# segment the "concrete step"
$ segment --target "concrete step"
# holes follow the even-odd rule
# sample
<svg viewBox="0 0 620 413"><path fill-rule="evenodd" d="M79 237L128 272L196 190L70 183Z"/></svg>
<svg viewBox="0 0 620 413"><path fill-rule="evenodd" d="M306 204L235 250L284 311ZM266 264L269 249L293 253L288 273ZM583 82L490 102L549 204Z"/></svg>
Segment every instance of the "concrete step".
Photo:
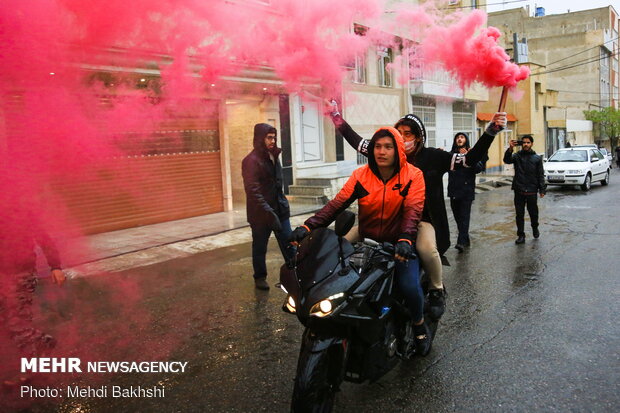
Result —
<svg viewBox="0 0 620 413"><path fill-rule="evenodd" d="M325 205L329 200L327 196L300 195L287 195L287 199L288 199L290 203L295 203L309 205Z"/></svg>
<svg viewBox="0 0 620 413"><path fill-rule="evenodd" d="M322 186L297 185L296 185L289 185L289 195L300 195L323 196L328 196L329 190L330 192L330 187Z"/></svg>
<svg viewBox="0 0 620 413"><path fill-rule="evenodd" d="M477 194L478 193L489 191L493 189L492 185L489 183L485 183L487 184L478 184L475 186L475 190Z"/></svg>
<svg viewBox="0 0 620 413"><path fill-rule="evenodd" d="M296 181L296 185L299 186L303 186L330 187L332 186L332 182L334 178L320 178L316 177L314 178L297 178Z"/></svg>
<svg viewBox="0 0 620 413"><path fill-rule="evenodd" d="M496 185L499 186L511 186L512 184L512 178L505 178L507 179L503 179L496 181Z"/></svg>

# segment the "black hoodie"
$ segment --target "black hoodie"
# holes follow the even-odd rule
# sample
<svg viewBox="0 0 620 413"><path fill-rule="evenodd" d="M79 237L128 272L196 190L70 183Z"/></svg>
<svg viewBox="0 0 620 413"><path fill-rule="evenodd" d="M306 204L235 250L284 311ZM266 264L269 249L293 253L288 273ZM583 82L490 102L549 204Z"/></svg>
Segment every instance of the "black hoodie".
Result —
<svg viewBox="0 0 620 413"><path fill-rule="evenodd" d="M484 162L488 161L488 156L485 156L482 161L477 162L474 166L465 168L456 169L448 172L449 176L448 187L448 195L451 199L462 200L475 200L475 185L476 179L475 175L484 169ZM456 140L459 135L465 136L466 141L464 146L468 151L470 148L470 142L467 134L461 133L457 133L454 137L451 153L460 153Z"/></svg>
<svg viewBox="0 0 620 413"><path fill-rule="evenodd" d="M279 160L281 149L277 147L277 138L275 148L268 151L264 140L268 133L277 133L276 129L269 124L261 123L255 125L253 141L254 150L242 160L242 173L246 195L247 219L250 224L257 225L272 225L274 213L281 219L290 218L290 211L288 202L283 192L282 166Z"/></svg>

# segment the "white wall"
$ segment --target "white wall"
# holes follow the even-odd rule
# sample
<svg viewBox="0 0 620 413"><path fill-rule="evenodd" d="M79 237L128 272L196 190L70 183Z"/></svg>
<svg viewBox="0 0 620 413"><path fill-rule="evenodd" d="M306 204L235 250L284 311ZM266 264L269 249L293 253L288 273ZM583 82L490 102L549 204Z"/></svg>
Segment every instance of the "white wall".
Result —
<svg viewBox="0 0 620 413"><path fill-rule="evenodd" d="M445 101L437 100L436 105L436 140L435 147L444 149L445 150L450 150L452 145L453 135L453 124L452 105L452 101Z"/></svg>
<svg viewBox="0 0 620 413"><path fill-rule="evenodd" d="M592 131L593 127L592 121L583 120L567 119L566 122L566 126L567 132L583 132Z"/></svg>

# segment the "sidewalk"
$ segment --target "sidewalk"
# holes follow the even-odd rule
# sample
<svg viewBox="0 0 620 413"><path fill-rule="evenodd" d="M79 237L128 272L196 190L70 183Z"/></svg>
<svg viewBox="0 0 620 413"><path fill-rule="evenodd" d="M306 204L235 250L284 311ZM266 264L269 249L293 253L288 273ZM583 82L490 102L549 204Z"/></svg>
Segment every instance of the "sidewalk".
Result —
<svg viewBox="0 0 620 413"><path fill-rule="evenodd" d="M85 240L73 240L64 245L63 251L74 251L63 255L64 261L70 263L67 272L70 277L79 277L104 272L115 272L158 263L232 245L251 242L251 236L246 219L245 208L231 211L103 233L88 236ZM510 176L506 174L477 175L477 192L484 192L500 185L508 185ZM291 223L293 227L300 225L321 206L291 203ZM444 193L447 193L448 173L444 177ZM85 243L86 247L82 246L71 248L72 243Z"/></svg>

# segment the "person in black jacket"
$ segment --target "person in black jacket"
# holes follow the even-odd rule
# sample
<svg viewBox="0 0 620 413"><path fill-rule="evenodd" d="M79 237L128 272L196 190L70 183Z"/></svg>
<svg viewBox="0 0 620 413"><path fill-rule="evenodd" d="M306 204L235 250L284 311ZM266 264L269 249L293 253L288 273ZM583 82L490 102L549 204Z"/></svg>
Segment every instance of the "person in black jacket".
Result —
<svg viewBox="0 0 620 413"><path fill-rule="evenodd" d="M538 238L540 234L539 230L537 198L537 192L542 199L546 192L546 188L542 158L532 150L532 145L534 141L533 137L525 134L522 138L522 148L518 153L513 153L513 148L517 145L517 141L511 140L504 156L504 162L508 164L514 164L514 176L512 186L514 193L514 201L516 212L517 233L518 237L515 243L520 244L525 243L524 220L525 207L527 204L527 209L530 217L532 230L534 238Z"/></svg>
<svg viewBox="0 0 620 413"><path fill-rule="evenodd" d="M413 114L409 114L400 119L395 125L405 140L405 147L408 162L422 170L426 187L426 198L422 218L418 228L417 241L417 248L423 267L429 275L430 282L429 297L429 315L434 319L439 319L445 310L445 292L443 284L442 263L449 264L443 255L450 246L449 228L444 199L443 182L443 175L450 170L474 165L486 155L495 135L506 126L506 113L495 113L489 126L473 148L466 154L453 154L440 149L424 146L427 136L425 128L420 118ZM369 141L359 136L341 116L334 101L326 102L326 107L338 131L352 147L362 154L368 156Z"/></svg>
<svg viewBox="0 0 620 413"><path fill-rule="evenodd" d="M448 196L450 199L450 204L458 229L458 235L455 247L459 252L463 252L464 248L470 246L469 228L472 202L475 198L475 190L476 174L484 170L484 163L489 159L486 155L481 161L477 162L474 166L466 168L460 168L449 171L448 192ZM466 154L470 149L469 137L464 132L458 132L454 138L451 154Z"/></svg>
<svg viewBox="0 0 620 413"><path fill-rule="evenodd" d="M50 268L50 280L61 287L66 278L61 266L58 250L36 215L27 206L23 193L4 185L5 192L0 196L0 202L3 206L3 212L0 216L0 324L3 328L0 337L0 346L5 347L2 338L8 337L23 357L45 357L56 345L56 339L35 327L33 305L36 287L39 281L37 272L35 246L38 246L44 254ZM2 386L6 389L17 387L28 380L27 376L19 375L10 379L3 377Z"/></svg>
<svg viewBox="0 0 620 413"><path fill-rule="evenodd" d="M268 290L269 286L267 282L266 255L269 238L274 231L284 259L288 261L294 257L296 249L287 242L291 233L289 204L283 192L282 166L278 158L281 151L277 146L277 131L273 126L263 123L255 124L253 143L254 149L242 160L242 172L246 196L247 218L252 230L252 253L255 287L264 290Z"/></svg>

